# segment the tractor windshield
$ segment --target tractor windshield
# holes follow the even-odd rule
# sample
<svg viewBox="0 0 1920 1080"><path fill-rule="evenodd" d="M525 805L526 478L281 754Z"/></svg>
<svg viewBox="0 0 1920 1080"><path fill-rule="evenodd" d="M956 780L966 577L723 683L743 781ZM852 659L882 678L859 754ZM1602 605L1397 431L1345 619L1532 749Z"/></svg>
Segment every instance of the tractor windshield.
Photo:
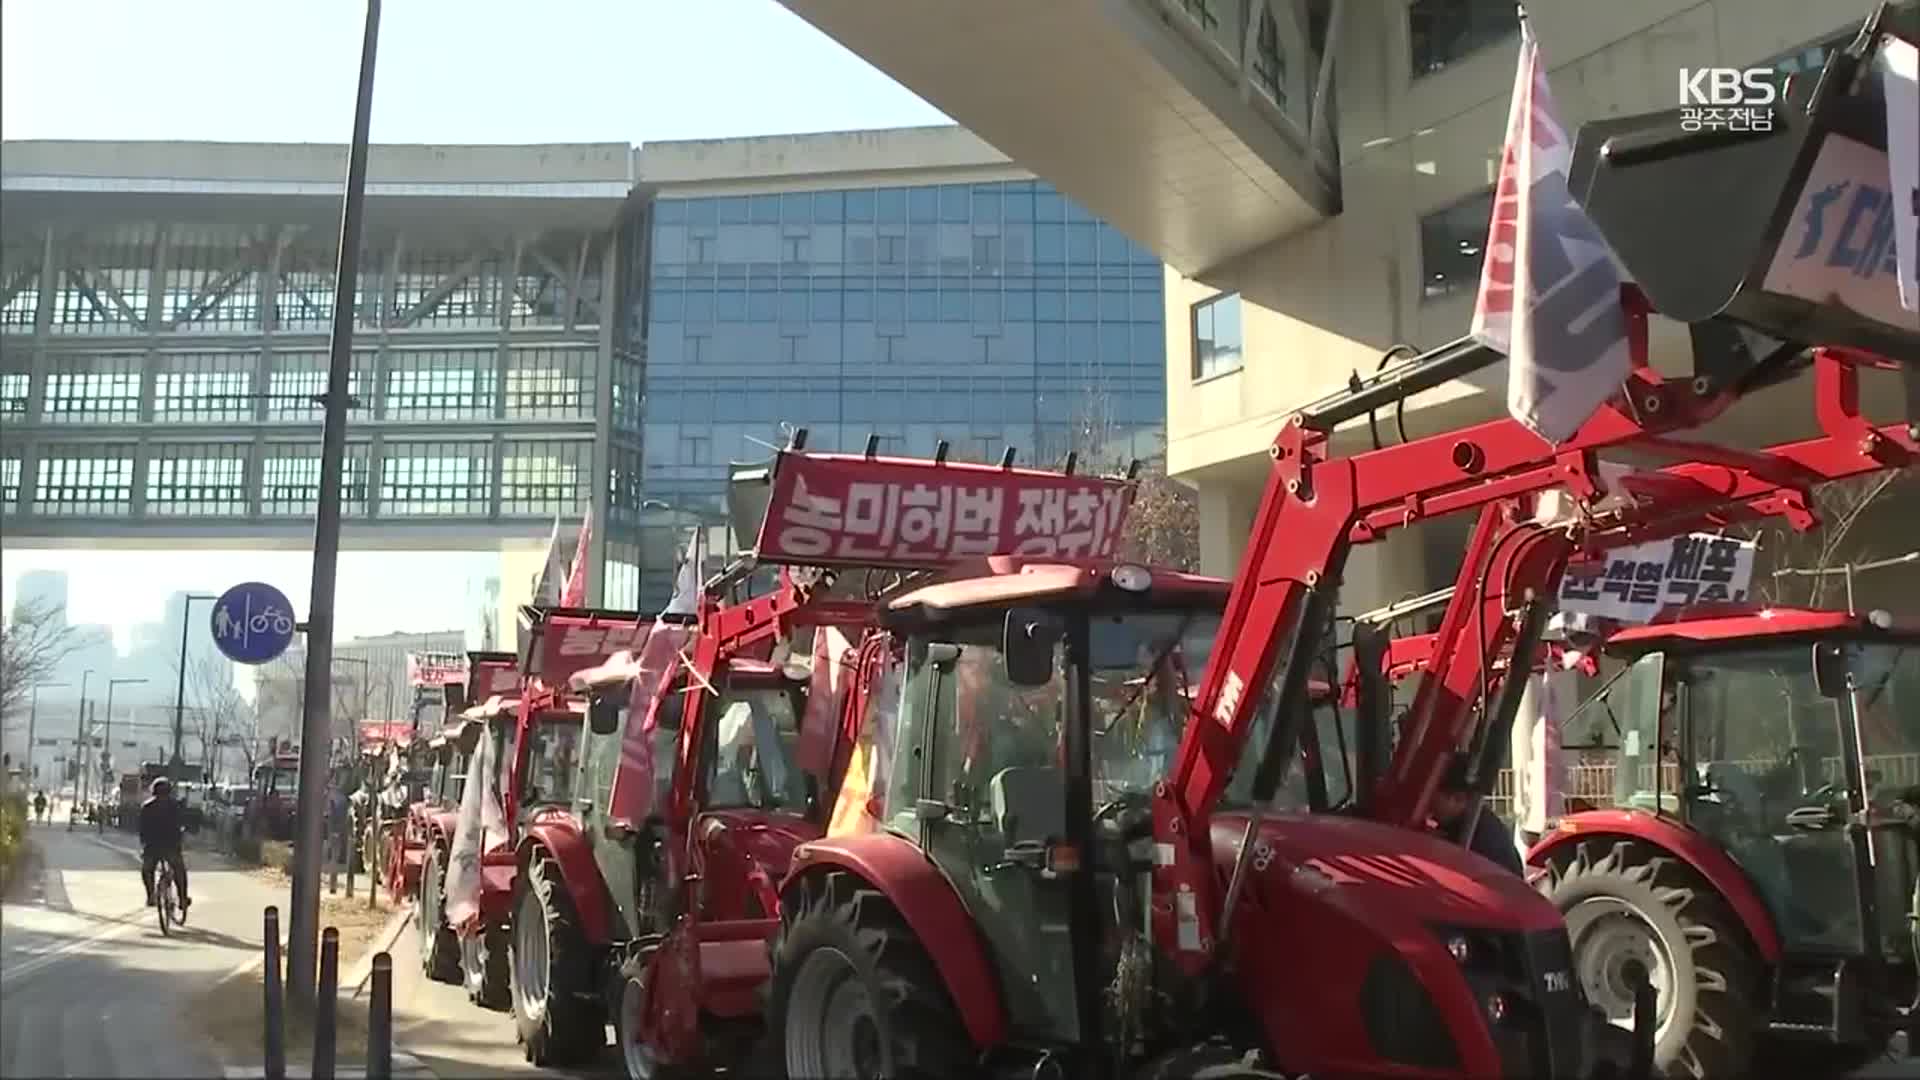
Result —
<svg viewBox="0 0 1920 1080"><path fill-rule="evenodd" d="M1130 795L1145 796L1169 771L1222 617L1215 612L1192 611L1092 615L1089 623L1094 798L1099 804Z"/></svg>
<svg viewBox="0 0 1920 1080"><path fill-rule="evenodd" d="M707 724L706 808L711 809L739 809L780 810L800 814L808 813L808 789L804 775L795 762L801 710L797 688L791 685L728 686L714 704L717 723Z"/></svg>
<svg viewBox="0 0 1920 1080"><path fill-rule="evenodd" d="M569 711L545 713L538 718L531 732L521 806L544 804L570 804L573 798L583 723L578 714Z"/></svg>

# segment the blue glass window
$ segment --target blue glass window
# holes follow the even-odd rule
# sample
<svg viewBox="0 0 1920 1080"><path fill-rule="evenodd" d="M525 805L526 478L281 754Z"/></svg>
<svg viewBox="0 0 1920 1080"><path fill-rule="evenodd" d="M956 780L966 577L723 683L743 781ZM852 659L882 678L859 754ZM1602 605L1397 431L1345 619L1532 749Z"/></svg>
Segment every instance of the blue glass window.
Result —
<svg viewBox="0 0 1920 1080"><path fill-rule="evenodd" d="M860 288L847 290L844 294L844 318L849 321L871 321L875 316L874 294L871 290Z"/></svg>
<svg viewBox="0 0 1920 1080"><path fill-rule="evenodd" d="M746 320L746 296L745 291L737 288L719 290L715 306L715 316L720 322L738 323Z"/></svg>
<svg viewBox="0 0 1920 1080"><path fill-rule="evenodd" d="M1035 199L1035 222L1043 224L1060 223L1065 220L1065 210L1066 202L1064 198L1050 189L1043 191L1038 190Z"/></svg>
<svg viewBox="0 0 1920 1080"><path fill-rule="evenodd" d="M780 220L780 212L782 197L778 195L756 195L751 198L751 219L754 224L778 224Z"/></svg>
<svg viewBox="0 0 1920 1080"><path fill-rule="evenodd" d="M745 197L730 197L717 200L719 224L747 224L751 217L750 201Z"/></svg>
<svg viewBox="0 0 1920 1080"><path fill-rule="evenodd" d="M685 321L691 324L711 324L714 319L714 294L704 291L689 291L685 298Z"/></svg>
<svg viewBox="0 0 1920 1080"><path fill-rule="evenodd" d="M1035 299L1036 319L1057 321L1066 319L1066 294L1059 290L1039 290L1034 295Z"/></svg>
<svg viewBox="0 0 1920 1080"><path fill-rule="evenodd" d="M807 225L813 222L812 210L813 198L812 193L798 192L785 194L780 197L780 212L779 223L786 225Z"/></svg>
<svg viewBox="0 0 1920 1080"><path fill-rule="evenodd" d="M845 221L850 222L872 222L875 217L875 193L870 190L853 190L845 193Z"/></svg>
<svg viewBox="0 0 1920 1080"><path fill-rule="evenodd" d="M816 288L811 295L810 319L816 322L838 322L841 318L841 307L842 293L836 290L824 288Z"/></svg>
<svg viewBox="0 0 1920 1080"><path fill-rule="evenodd" d="M779 317L781 324L796 324L804 325L808 320L809 300L808 293L804 290L796 290L782 289L779 298L780 306Z"/></svg>
<svg viewBox="0 0 1920 1080"><path fill-rule="evenodd" d="M1035 317L1034 304L1034 294L1030 292L1009 290L1005 295L1004 311L1006 320L1011 323L1026 322L1030 321Z"/></svg>
<svg viewBox="0 0 1920 1080"><path fill-rule="evenodd" d="M718 204L716 200L710 199L685 200L687 223L691 226L712 226L716 224Z"/></svg>
<svg viewBox="0 0 1920 1080"><path fill-rule="evenodd" d="M936 293L929 291L914 291L908 293L907 318L909 322L931 322L935 321L938 305L938 298Z"/></svg>
<svg viewBox="0 0 1920 1080"><path fill-rule="evenodd" d="M876 192L876 221L881 224L905 224L908 219L908 190L900 188L884 188ZM928 221L931 217L938 197L929 189L922 189L921 194L927 205Z"/></svg>
<svg viewBox="0 0 1920 1080"><path fill-rule="evenodd" d="M1129 297L1127 293L1114 290L1107 290L1099 293L1099 318L1104 323L1122 323L1130 321Z"/></svg>
<svg viewBox="0 0 1920 1080"><path fill-rule="evenodd" d="M775 317L777 305L777 294L770 288L754 288L748 293L747 318L749 322L771 322Z"/></svg>
<svg viewBox="0 0 1920 1080"><path fill-rule="evenodd" d="M687 220L687 205L685 200L675 199L663 199L656 202L654 208L654 220L656 224L669 225L685 224Z"/></svg>
<svg viewBox="0 0 1920 1080"><path fill-rule="evenodd" d="M1065 226L1057 224L1039 224L1035 226L1034 241L1034 260L1036 267L1048 266L1057 267L1064 265L1066 256Z"/></svg>
<svg viewBox="0 0 1920 1080"><path fill-rule="evenodd" d="M1070 293L1068 297L1068 319L1074 322L1092 322L1097 316L1097 294L1083 291Z"/></svg>
<svg viewBox="0 0 1920 1080"><path fill-rule="evenodd" d="M937 220L939 209L939 190L931 187L924 187L907 190L907 221L914 223L932 223ZM888 219L882 217L883 222Z"/></svg>
<svg viewBox="0 0 1920 1080"><path fill-rule="evenodd" d="M1092 266L1096 257L1096 226L1089 224L1071 224L1067 230L1067 260L1075 268Z"/></svg>
<svg viewBox="0 0 1920 1080"><path fill-rule="evenodd" d="M941 222L963 224L968 221L969 203L969 187L962 185L942 185L939 189L939 218Z"/></svg>
<svg viewBox="0 0 1920 1080"><path fill-rule="evenodd" d="M681 320L683 312L683 295L679 292L656 287L652 300L650 315L653 321L664 323L676 323Z"/></svg>
<svg viewBox="0 0 1920 1080"><path fill-rule="evenodd" d="M843 219L843 193L836 191L814 193L812 200L812 221L817 224L839 224Z"/></svg>
<svg viewBox="0 0 1920 1080"><path fill-rule="evenodd" d="M1229 292L1194 305L1192 318L1193 364L1193 378L1197 380L1238 370L1242 365L1242 348L1241 303L1239 294Z"/></svg>
<svg viewBox="0 0 1920 1080"><path fill-rule="evenodd" d="M941 320L948 322L966 321L969 316L968 295L965 291L951 292L941 293Z"/></svg>
<svg viewBox="0 0 1920 1080"><path fill-rule="evenodd" d="M976 225L984 224L999 225L1002 219L1002 193L998 184L975 185L972 194L971 220Z"/></svg>

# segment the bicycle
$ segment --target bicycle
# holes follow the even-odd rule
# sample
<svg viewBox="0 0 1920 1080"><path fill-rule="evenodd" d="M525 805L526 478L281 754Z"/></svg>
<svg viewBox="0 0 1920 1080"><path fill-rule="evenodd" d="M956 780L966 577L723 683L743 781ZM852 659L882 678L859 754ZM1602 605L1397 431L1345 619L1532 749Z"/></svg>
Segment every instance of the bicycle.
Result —
<svg viewBox="0 0 1920 1080"><path fill-rule="evenodd" d="M184 914L177 909L177 896L174 885L173 871L169 862L163 859L156 868L154 883L156 902L155 906L161 932L165 936L170 936L171 925L184 923Z"/></svg>

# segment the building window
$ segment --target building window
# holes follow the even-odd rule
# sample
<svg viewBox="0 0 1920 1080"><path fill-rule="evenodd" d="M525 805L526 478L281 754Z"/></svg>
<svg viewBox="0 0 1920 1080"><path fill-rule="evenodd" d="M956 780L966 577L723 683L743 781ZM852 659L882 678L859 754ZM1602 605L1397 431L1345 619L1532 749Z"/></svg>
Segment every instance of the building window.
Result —
<svg viewBox="0 0 1920 1080"><path fill-rule="evenodd" d="M154 417L157 421L208 423L252 420L255 412L255 398L250 389L257 361L256 354L237 352L161 353L156 384Z"/></svg>
<svg viewBox="0 0 1920 1080"><path fill-rule="evenodd" d="M22 422L27 418L30 406L31 390L31 376L28 357L23 353L0 354L0 420L9 423Z"/></svg>
<svg viewBox="0 0 1920 1080"><path fill-rule="evenodd" d="M132 502L134 475L134 447L129 444L60 445L48 447L41 457L33 511L47 516L120 516L128 513Z"/></svg>
<svg viewBox="0 0 1920 1080"><path fill-rule="evenodd" d="M1425 216L1420 221L1422 284L1422 300L1437 299L1477 289L1483 260L1483 251L1489 229L1493 204L1493 192L1490 188Z"/></svg>
<svg viewBox="0 0 1920 1080"><path fill-rule="evenodd" d="M261 511L264 515L310 517L317 511L321 448L317 443L303 444L268 444L263 462ZM364 517L368 495L369 447L365 444L348 444L344 461L341 507L344 515Z"/></svg>
<svg viewBox="0 0 1920 1080"><path fill-rule="evenodd" d="M140 420L143 355L135 353L51 357L43 419L56 423L134 423Z"/></svg>
<svg viewBox="0 0 1920 1080"><path fill-rule="evenodd" d="M1278 105L1284 108L1288 101L1285 86L1287 71L1285 54L1281 46L1277 25L1270 10L1263 5L1258 22L1252 58L1253 75L1256 83Z"/></svg>
<svg viewBox="0 0 1920 1080"><path fill-rule="evenodd" d="M260 313L260 274L269 250L255 229L229 226L175 227L168 233L167 266L162 299L162 318L167 327L203 332L237 332L258 329Z"/></svg>
<svg viewBox="0 0 1920 1080"><path fill-rule="evenodd" d="M0 513L10 514L15 512L20 495L22 464L22 459L15 456L0 457Z"/></svg>
<svg viewBox="0 0 1920 1080"><path fill-rule="evenodd" d="M591 458L592 443L584 441L513 441L506 444L502 465L501 513L510 516L533 516L572 515L586 499L582 483Z"/></svg>
<svg viewBox="0 0 1920 1080"><path fill-rule="evenodd" d="M1243 363L1243 348L1241 299L1238 293L1220 294L1193 307L1193 379L1200 380L1239 370Z"/></svg>
<svg viewBox="0 0 1920 1080"><path fill-rule="evenodd" d="M712 453L712 439L708 436L683 435L680 439L679 454L681 465L706 465L711 463Z"/></svg>
<svg viewBox="0 0 1920 1080"><path fill-rule="evenodd" d="M1214 0L1180 0L1180 5L1195 22L1208 31L1218 29L1219 19L1213 10Z"/></svg>
<svg viewBox="0 0 1920 1080"><path fill-rule="evenodd" d="M270 361L267 399L269 420L320 422L323 418L323 406L319 399L326 393L330 363L329 353L319 350L303 350L274 354ZM364 418L371 415L371 402L361 396L376 355L373 350L355 351L348 381L349 415Z"/></svg>
<svg viewBox="0 0 1920 1080"><path fill-rule="evenodd" d="M496 376L496 350L488 349L396 349L388 354L384 402L386 420L450 420L487 418L494 415Z"/></svg>
<svg viewBox="0 0 1920 1080"><path fill-rule="evenodd" d="M1411 69L1415 77L1439 71L1479 50L1518 34L1519 22L1516 5L1509 0L1412 0L1408 7Z"/></svg>
<svg viewBox="0 0 1920 1080"><path fill-rule="evenodd" d="M64 269L58 274L53 304L52 331L58 333L143 333L147 328L149 306L152 300L152 268L159 229L152 224L123 225L69 241L64 250Z"/></svg>
<svg viewBox="0 0 1920 1080"><path fill-rule="evenodd" d="M507 417L518 419L563 419L589 416L592 410L594 349L582 347L517 347L510 350L506 374L505 403Z"/></svg>
<svg viewBox="0 0 1920 1080"><path fill-rule="evenodd" d="M192 444L165 443L154 445L147 478L147 513L157 516L195 516L240 517L247 513L248 495L246 487L247 444L238 443Z"/></svg>
<svg viewBox="0 0 1920 1080"><path fill-rule="evenodd" d="M412 442L388 441L380 466L380 509L382 516L486 516L489 511L492 472L490 444L483 442Z"/></svg>
<svg viewBox="0 0 1920 1080"><path fill-rule="evenodd" d="M504 260L496 254L477 259L465 251L440 252L404 250L390 292L387 326L398 328L443 329L484 329L499 326L498 299L501 295Z"/></svg>

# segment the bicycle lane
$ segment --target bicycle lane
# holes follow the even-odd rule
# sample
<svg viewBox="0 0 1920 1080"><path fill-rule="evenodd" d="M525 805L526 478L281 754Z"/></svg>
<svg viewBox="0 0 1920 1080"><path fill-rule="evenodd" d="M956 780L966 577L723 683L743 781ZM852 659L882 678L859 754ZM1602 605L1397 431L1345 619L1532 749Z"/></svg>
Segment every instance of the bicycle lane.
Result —
<svg viewBox="0 0 1920 1080"><path fill-rule="evenodd" d="M145 907L137 874L137 853L124 834L35 826L32 836L43 852L37 877L0 910L0 1075L152 1077L219 1074L223 1065L198 1036L192 1006L214 983L258 964L261 945L261 910L268 903L286 904L284 893L206 853L188 852L194 905L189 924L163 939L152 911Z"/></svg>

